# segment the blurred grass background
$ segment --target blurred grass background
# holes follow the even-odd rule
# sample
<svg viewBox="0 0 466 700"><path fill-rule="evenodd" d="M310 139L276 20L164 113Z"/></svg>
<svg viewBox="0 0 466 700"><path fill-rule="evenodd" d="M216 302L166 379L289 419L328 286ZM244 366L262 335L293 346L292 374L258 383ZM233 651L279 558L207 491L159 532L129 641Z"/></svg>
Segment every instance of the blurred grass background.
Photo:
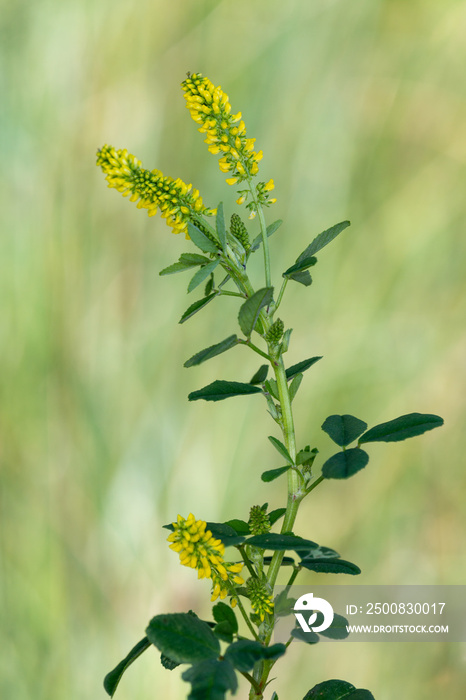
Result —
<svg viewBox="0 0 466 700"><path fill-rule="evenodd" d="M194 370L181 368L189 354L235 331L236 300L223 300L181 327L176 323L191 299L185 298L186 277L159 278L158 272L188 247L158 219L149 219L106 185L93 160L96 148L106 142L138 154L144 165L195 183L213 207L222 198L230 209L234 198L186 111L179 84L187 71L201 71L226 90L265 154L260 173L276 180L278 202L268 216L287 222L271 241L275 279L319 231L348 217L353 227L321 254L311 290L291 285L282 313L294 331L289 363L320 353L326 358L307 374L296 404L299 443L317 445L325 458L332 449L318 427L329 413L352 413L374 424L413 410L443 415L445 428L404 444L372 446L370 468L347 483L328 483L303 505L295 531L340 551L363 568L361 583L461 584L465 582L464 363L466 350L465 253L466 88L464 83L466 6L461 0L334 0L151 2L19 1L1 4L1 215L0 257L1 409L1 569L2 631L0 662L0 696L17 700L104 699L101 678L141 638L148 619L158 612L208 608L208 586L180 567L166 545L162 525L182 513L213 520L246 516L251 503L284 504L283 481L262 485L257 474L280 463L265 437L275 430L259 399L239 399L221 404L188 404L186 394L218 377L248 380L258 365L241 347ZM372 690L377 700L464 698L466 656L462 644L331 645L293 650L281 664L275 688L282 700L300 699L315 682L337 676ZM118 698L185 698L187 687L148 651L122 680Z"/></svg>

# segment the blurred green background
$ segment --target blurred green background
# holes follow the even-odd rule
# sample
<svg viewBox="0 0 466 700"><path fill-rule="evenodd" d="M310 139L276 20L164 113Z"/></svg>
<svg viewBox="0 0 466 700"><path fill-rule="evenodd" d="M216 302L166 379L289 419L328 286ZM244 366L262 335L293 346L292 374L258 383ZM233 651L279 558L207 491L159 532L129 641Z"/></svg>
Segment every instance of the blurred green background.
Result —
<svg viewBox="0 0 466 700"><path fill-rule="evenodd" d="M222 198L231 214L233 195L187 113L179 85L187 71L201 71L226 90L264 154L260 174L275 178L278 201L268 216L286 221L271 242L275 280L318 232L343 219L351 218L352 228L321 254L311 289L291 285L281 313L294 331L289 364L318 353L325 359L307 373L296 403L298 441L318 446L325 459L332 449L319 427L329 413L352 413L374 424L411 411L439 413L446 427L405 443L372 446L370 467L347 483L329 482L304 503L295 531L334 548L363 568L360 584L461 584L465 582L464 365L466 351L465 300L466 4L460 0L337 0L135 1L1 2L1 215L0 258L1 408L1 605L0 697L15 700L103 699L102 677L142 636L149 617L160 612L208 608L208 583L198 582L167 548L163 525L181 512L210 520L246 517L251 503L284 504L284 480L262 485L258 473L281 463L265 437L276 430L258 397L216 404L186 402L187 393L217 378L249 380L258 363L241 347L194 370L181 367L191 353L236 331L236 299L213 305L183 326L176 324L188 303L185 275L160 279L157 273L191 245L172 235L160 217L151 219L110 189L94 164L95 151L103 142L130 149L147 166L196 184L212 207ZM336 676L372 690L377 700L463 698L466 689L464 644L326 644L318 648L296 647L277 668L276 689L281 700L298 700L316 682ZM185 698L187 685L160 666L156 653L148 651L123 679L118 698ZM324 575L309 575L307 581L330 582Z"/></svg>

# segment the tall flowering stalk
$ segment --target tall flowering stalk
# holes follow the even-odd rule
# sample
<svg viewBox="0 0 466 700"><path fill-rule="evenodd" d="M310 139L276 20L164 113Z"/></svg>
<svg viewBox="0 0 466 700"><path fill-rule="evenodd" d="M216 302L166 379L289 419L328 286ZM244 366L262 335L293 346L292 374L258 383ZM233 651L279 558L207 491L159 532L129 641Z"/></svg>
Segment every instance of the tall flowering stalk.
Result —
<svg viewBox="0 0 466 700"><path fill-rule="evenodd" d="M159 649L163 666L171 671L181 664L189 665L181 676L191 685L190 700L221 700L237 690L239 673L249 682L249 699L262 700L275 663L299 635L294 629L287 644L271 644L276 617L283 613L283 599L274 595L274 587L283 565L292 566L288 581L289 588L302 570L356 574L362 573L356 564L340 559L336 551L294 534L293 530L300 503L320 485L330 479L348 479L367 466L370 457L364 448L372 442L403 440L442 425L442 419L435 415L412 413L369 428L363 420L347 414L327 416L321 427L338 450L315 471L318 448L297 444L292 407L306 371L322 358L317 355L286 366L284 358L290 347L291 331L278 314L289 281L307 287L312 283L309 269L317 264L316 255L350 225L346 220L319 234L284 270L278 294L271 282L268 238L282 225L280 219L266 227L264 209L277 200L269 196L275 187L272 179L256 181L264 153L255 150L255 139L248 136L241 112L232 115L228 94L199 73L189 74L182 84L187 107L212 154L219 156L219 167L229 185L239 186L236 204L245 206L251 220L258 217L260 232L255 238L238 213L233 211L227 223L222 202L214 209L205 206L198 190L178 179L167 177L157 170L146 170L135 156L107 145L98 150L97 161L111 186L153 216L158 210L175 233L184 233L194 246L159 274L168 275L190 270L193 274L188 286L188 293L203 285L205 293L182 314L181 322L187 321L223 295L239 298L238 332L196 352L185 362L185 367L196 366L237 346L246 347L263 361L248 382L218 380L188 395L189 400L220 401L234 396L261 395L281 437L268 437L285 465L265 471L260 477L266 483L286 475L287 489L284 506L269 510L268 504L251 506L248 521L236 517L222 524L179 515L168 527L170 548L179 555L180 563L197 571L198 578L211 580L212 620L203 621L193 612L156 615L150 622L145 636L104 680L105 689L112 697L124 671L151 644ZM372 694L343 681L333 680L321 682L306 693L306 700L340 697L374 699ZM256 289L248 273L248 259L262 246L264 254L265 286ZM233 562L225 559L226 547L237 551ZM240 628L234 609L236 605L244 625ZM252 470L249 490L256 489ZM272 530L282 520L280 532Z"/></svg>

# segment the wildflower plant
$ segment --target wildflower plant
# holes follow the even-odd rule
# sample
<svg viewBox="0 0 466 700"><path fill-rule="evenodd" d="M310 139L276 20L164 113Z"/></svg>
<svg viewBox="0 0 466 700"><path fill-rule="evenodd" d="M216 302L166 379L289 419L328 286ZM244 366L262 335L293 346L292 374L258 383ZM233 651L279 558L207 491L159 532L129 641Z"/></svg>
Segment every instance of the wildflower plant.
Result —
<svg viewBox="0 0 466 700"><path fill-rule="evenodd" d="M147 171L135 156L105 144L96 157L110 188L114 188L153 216L159 211L175 233L184 233L188 243L179 260L159 273L164 276L187 271L194 273L188 285L188 293L204 285L201 295L181 316L180 323L187 322L213 302L218 304L225 295L238 298L238 318L232 318L232 326L240 326L232 335L198 351L185 361L184 367L195 367L239 345L247 348L262 361L248 382L219 379L187 396L190 401L216 401L255 394L261 396L280 436L268 438L284 465L261 473L264 484L283 477L286 487L286 499L274 509L253 503L247 519L233 518L220 524L180 515L167 527L169 548L179 555L180 564L196 570L198 578L211 580L212 618L203 621L192 611L156 615L149 623L145 636L104 680L105 689L112 697L124 672L150 645L159 649L162 665L169 671L183 664L182 678L190 685L189 700L221 700L238 689L238 674L248 679L250 700L264 698L272 670L298 634L291 636L287 644L273 643L274 609L283 603L274 596L274 585L283 566L289 573L289 587L303 569L319 573L357 575L362 573L357 565L341 558L335 550L324 547L293 530L300 504L320 485L331 479L347 480L366 467L370 459L366 448L375 442L396 442L421 434L443 424L443 419L433 414L410 413L369 428L366 422L352 415L332 415L323 420L322 429L337 451L317 469L318 448L297 443L292 408L306 371L323 358L314 355L290 366L284 361L290 345L292 331L281 318L285 291L290 282L309 288L312 281L309 269L317 264L316 255L350 225L344 220L320 234L283 270L280 287L272 286L268 239L283 224L279 219L266 226L264 210L275 202L273 179L259 179L262 151L255 151L255 139L248 136L241 112L233 113L227 93L199 73L190 75L181 83L188 109L210 152L219 157L218 164L229 185L237 188L237 205L245 207L249 220L257 217L260 233L254 237L239 214L233 211L227 219L222 202L215 208L206 206L198 190L157 170ZM306 692L305 700L338 698L368 700L374 695L345 681L314 678L319 683ZM265 281L256 288L248 274L249 257L262 248Z"/></svg>

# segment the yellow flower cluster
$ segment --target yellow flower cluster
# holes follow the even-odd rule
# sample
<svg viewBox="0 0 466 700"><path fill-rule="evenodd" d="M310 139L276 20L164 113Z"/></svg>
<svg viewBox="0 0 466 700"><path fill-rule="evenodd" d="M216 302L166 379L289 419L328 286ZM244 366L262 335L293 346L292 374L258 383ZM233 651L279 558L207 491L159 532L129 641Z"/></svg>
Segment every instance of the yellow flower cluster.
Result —
<svg viewBox="0 0 466 700"><path fill-rule="evenodd" d="M232 584L242 585L244 581L238 574L242 571L243 563L229 563L224 561L224 544L218 539L214 538L210 530L206 530L206 522L196 519L192 513L186 519L178 515L177 522L173 522L174 532L166 539L171 543L170 548L179 554L181 564L198 570L198 578L212 578L212 602L219 597L223 599L229 594Z"/></svg>
<svg viewBox="0 0 466 700"><path fill-rule="evenodd" d="M149 216L154 216L159 208L162 217L166 219L168 225L172 227L174 234L183 232L187 235L188 221L194 221L201 215L211 216L215 214L216 210L206 208L198 190L192 189L192 185L187 185L178 178L174 181L171 177L166 177L158 170L149 171L141 167L141 162L125 149L116 150L113 146L105 145L97 151L97 165L101 167L106 176L108 187L116 189L125 196L129 196L131 202L138 202L137 207L147 209Z"/></svg>
<svg viewBox="0 0 466 700"><path fill-rule="evenodd" d="M254 612L260 617L261 621L263 621L266 614L272 614L274 606L272 598L268 593L263 582L256 578L251 577L247 582L246 586L248 595Z"/></svg>
<svg viewBox="0 0 466 700"><path fill-rule="evenodd" d="M255 139L246 137L246 129L241 112L232 115L228 96L220 86L215 87L211 81L200 73L190 75L181 85L185 93L186 105L193 119L199 126L198 130L206 135L205 141L208 145L208 150L214 154L222 154L219 163L220 170L230 175L225 182L231 185L249 179L257 174L259 170L258 162L264 157L262 151L254 151Z"/></svg>

